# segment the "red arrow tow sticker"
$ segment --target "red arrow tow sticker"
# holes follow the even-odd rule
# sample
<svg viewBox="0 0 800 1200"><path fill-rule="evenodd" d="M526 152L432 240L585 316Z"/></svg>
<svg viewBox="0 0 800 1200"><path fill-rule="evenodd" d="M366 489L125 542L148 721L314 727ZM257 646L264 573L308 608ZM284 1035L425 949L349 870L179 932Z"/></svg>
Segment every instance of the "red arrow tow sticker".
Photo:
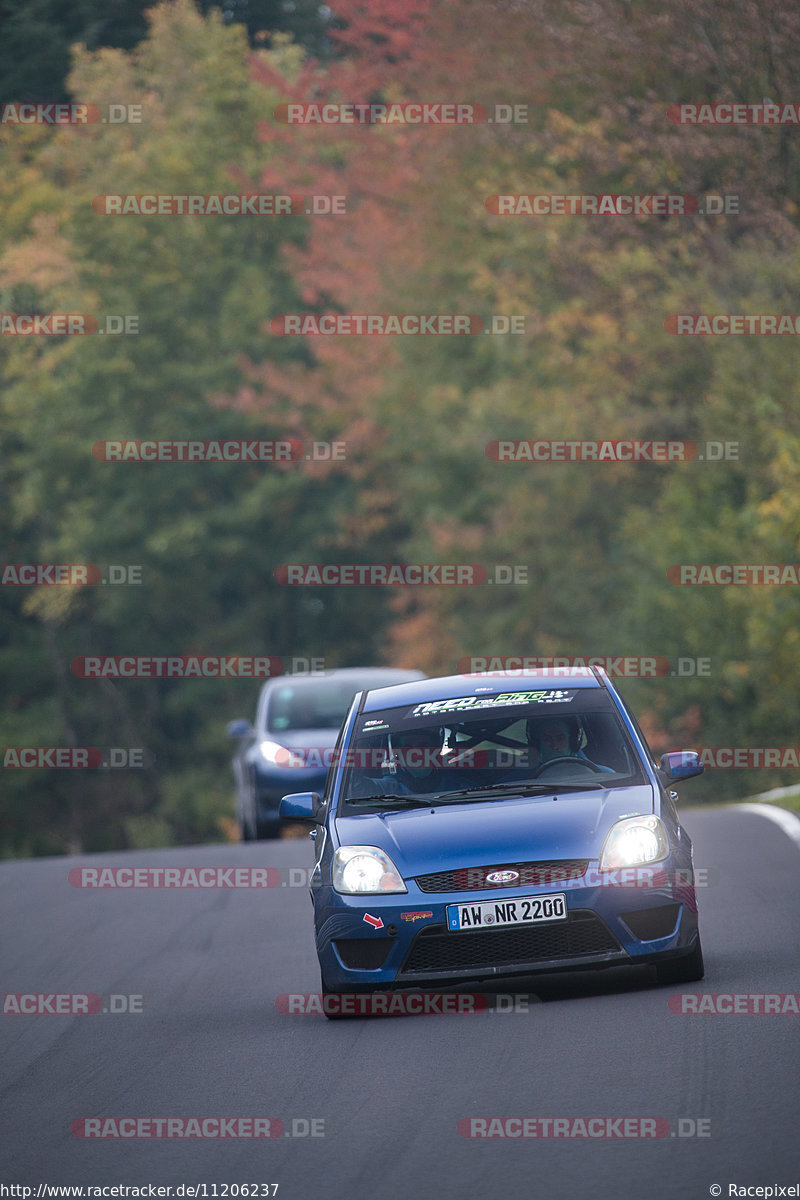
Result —
<svg viewBox="0 0 800 1200"><path fill-rule="evenodd" d="M376 917L368 913L363 915L363 920L377 929L382 928L384 923L380 917Z"/></svg>

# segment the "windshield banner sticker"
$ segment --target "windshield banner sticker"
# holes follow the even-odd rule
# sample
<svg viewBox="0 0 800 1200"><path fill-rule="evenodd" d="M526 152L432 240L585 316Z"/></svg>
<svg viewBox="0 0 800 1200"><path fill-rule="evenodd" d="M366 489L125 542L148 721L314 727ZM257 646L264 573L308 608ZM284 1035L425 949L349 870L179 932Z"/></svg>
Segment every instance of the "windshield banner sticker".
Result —
<svg viewBox="0 0 800 1200"><path fill-rule="evenodd" d="M566 703L573 700L576 694L575 690L547 689L547 690L506 693L490 696L475 695L423 703L415 706L407 715L407 719L434 714L443 714L464 711L475 711L533 704Z"/></svg>

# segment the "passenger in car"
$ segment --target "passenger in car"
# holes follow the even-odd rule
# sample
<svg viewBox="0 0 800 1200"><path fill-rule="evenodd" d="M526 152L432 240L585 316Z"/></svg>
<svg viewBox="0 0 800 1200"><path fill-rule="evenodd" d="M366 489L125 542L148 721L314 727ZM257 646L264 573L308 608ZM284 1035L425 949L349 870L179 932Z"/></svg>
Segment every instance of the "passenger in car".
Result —
<svg viewBox="0 0 800 1200"><path fill-rule="evenodd" d="M465 771L448 767L441 755L444 739L444 729L429 727L423 729L411 730L390 734L391 744L385 746L384 767L379 775L356 770L352 797L386 794L427 794L457 790L470 786L472 781Z"/></svg>

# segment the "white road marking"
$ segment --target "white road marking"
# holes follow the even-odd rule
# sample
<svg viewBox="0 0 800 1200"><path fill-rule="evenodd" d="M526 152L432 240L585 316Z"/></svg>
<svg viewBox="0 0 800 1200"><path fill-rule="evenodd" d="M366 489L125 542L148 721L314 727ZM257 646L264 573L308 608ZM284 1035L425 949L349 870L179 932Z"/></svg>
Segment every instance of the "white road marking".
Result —
<svg viewBox="0 0 800 1200"><path fill-rule="evenodd" d="M767 803L742 803L734 807L740 811L755 813L768 818L778 825L800 848L800 818L790 811Z"/></svg>

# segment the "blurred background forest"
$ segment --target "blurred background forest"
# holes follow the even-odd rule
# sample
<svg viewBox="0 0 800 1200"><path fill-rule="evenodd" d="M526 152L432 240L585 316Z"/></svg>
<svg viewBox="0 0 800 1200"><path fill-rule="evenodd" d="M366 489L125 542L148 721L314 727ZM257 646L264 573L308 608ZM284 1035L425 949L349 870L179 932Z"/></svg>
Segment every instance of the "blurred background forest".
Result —
<svg viewBox="0 0 800 1200"><path fill-rule="evenodd" d="M1 856L22 856L212 841L235 836L227 720L253 714L258 684L252 680L81 680L69 667L76 656L229 654L322 657L326 667L383 664L448 674L467 655L650 655L710 658L709 676L620 681L658 752L680 747L796 745L800 655L796 587L675 587L666 576L672 563L796 563L800 558L800 417L797 337L676 337L663 327L670 313L799 313L800 127L673 125L665 114L673 102L800 101L800 8L786 0L677 0L669 5L621 0L354 0L205 4L2 0L0 7L1 100L141 105L141 123L71 126L0 124L0 307L3 313L137 314L138 335L0 338L2 563L138 564L140 586L0 587L0 724L3 746L145 747L149 765L140 771L3 770ZM524 314L525 334L471 337L277 337L269 319L286 312ZM271 438L345 442L345 461L281 463L123 463L97 461L91 446L105 439ZM627 438L738 442L738 461L672 463L496 463L484 451L493 439ZM347 196L346 216L98 216L91 199L104 193L217 193L261 190ZM274 579L279 563L525 564L527 584L484 587L284 587ZM468 126L286 125L273 114L284 103L365 100L527 105L527 122ZM493 193L735 194L736 215L497 217L483 203ZM795 782L798 771L714 771L692 785L691 802L736 797Z"/></svg>

